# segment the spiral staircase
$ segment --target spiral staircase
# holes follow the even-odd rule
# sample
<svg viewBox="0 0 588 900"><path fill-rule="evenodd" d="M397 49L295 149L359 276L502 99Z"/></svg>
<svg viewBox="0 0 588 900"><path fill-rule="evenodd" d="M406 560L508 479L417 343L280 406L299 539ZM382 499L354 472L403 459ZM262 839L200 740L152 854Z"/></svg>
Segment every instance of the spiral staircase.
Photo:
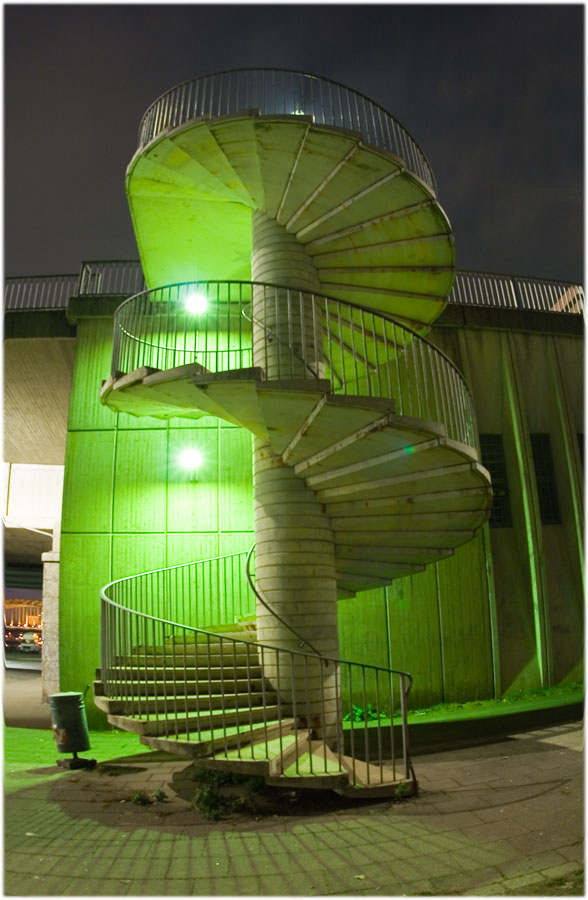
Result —
<svg viewBox="0 0 588 900"><path fill-rule="evenodd" d="M101 401L115 411L163 418L214 415L253 433L256 534L255 580L251 572L252 553L208 560L119 580L103 589L102 666L94 688L96 701L114 725L137 732L145 744L200 759L198 764L264 775L268 783L330 788L356 796L388 795L415 787L408 746L406 707L411 678L408 673L340 660L337 645L336 599L386 584L449 555L487 520L491 499L490 478L479 462L473 408L468 389L452 362L423 335L442 310L453 279L454 247L449 224L437 200L433 176L421 150L393 118L362 95L323 79L275 70L244 70L195 79L169 91L148 110L141 125L139 149L127 172L127 192L147 283L156 286L124 302L115 315L112 374L102 387ZM205 621L213 584L226 606L219 622Z"/></svg>

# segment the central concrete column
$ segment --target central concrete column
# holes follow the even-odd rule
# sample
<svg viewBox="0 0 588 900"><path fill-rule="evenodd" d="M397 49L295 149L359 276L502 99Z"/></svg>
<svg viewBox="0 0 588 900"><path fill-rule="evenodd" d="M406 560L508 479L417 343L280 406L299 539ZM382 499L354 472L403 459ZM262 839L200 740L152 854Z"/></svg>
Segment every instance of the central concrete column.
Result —
<svg viewBox="0 0 588 900"><path fill-rule="evenodd" d="M258 286L253 289L252 305L253 317L253 353L255 364L264 369L267 379L285 379L322 377L323 312L320 299L314 297L314 293L320 289L318 274L303 245L291 234L262 212L254 211L252 217L252 280L280 285L282 289Z"/></svg>
<svg viewBox="0 0 588 900"><path fill-rule="evenodd" d="M312 490L260 438L254 441L254 472L257 585L268 603L288 625L281 622L257 601L257 632L259 641L283 649L311 652L309 646L300 647L300 640L287 625L291 626L323 655L338 658L337 605L334 540L330 521ZM308 366L319 368L322 344L316 307L306 299L319 287L318 275L304 247L281 226L261 212L254 212L252 231L252 279L292 287L292 292L254 288L253 299L254 334L253 362L264 369L267 379L287 380L314 377ZM279 656L265 652L264 659L265 674L279 690L285 713L295 713L299 723L307 725L334 745L337 739L339 716L336 700L337 668L332 663L327 666L313 658ZM284 358L289 360L290 374L285 371Z"/></svg>

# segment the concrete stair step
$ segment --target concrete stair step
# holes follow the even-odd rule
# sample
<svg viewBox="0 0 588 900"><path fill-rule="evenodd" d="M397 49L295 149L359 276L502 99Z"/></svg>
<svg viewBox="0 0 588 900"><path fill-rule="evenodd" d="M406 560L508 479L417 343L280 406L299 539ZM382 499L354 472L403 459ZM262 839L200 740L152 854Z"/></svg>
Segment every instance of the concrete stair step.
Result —
<svg viewBox="0 0 588 900"><path fill-rule="evenodd" d="M194 712L199 715L212 715L215 711L239 709L247 709L264 705L275 706L277 699L276 691L260 692L246 692L239 694L226 693L222 695L203 694L199 695L187 695L183 693L180 686L170 686L170 690L166 693L162 684L160 693L141 696L138 691L127 697L110 695L102 700L104 712L114 715L136 714L142 717L158 713L166 715L171 711L183 714Z"/></svg>
<svg viewBox="0 0 588 900"><path fill-rule="evenodd" d="M110 670L110 676L112 680L125 680L134 679L138 682L142 680L149 681L164 681L169 679L183 682L184 678L191 680L200 684L212 685L221 683L221 681L234 683L234 679L243 684L261 682L262 676L262 670L258 664L247 666L218 665L210 666L203 662L201 666L195 667L193 659L185 664L176 660L175 664L153 666L148 664L144 665L115 665ZM102 671L99 667L96 671L98 680L102 681Z"/></svg>
<svg viewBox="0 0 588 900"><path fill-rule="evenodd" d="M377 546L358 542L354 544L346 543L336 543L335 548L337 567L346 560L353 561L354 571L360 571L363 563L369 566L371 562L379 562L408 567L426 565L453 555L454 551L452 548L427 547L409 547Z"/></svg>
<svg viewBox="0 0 588 900"><path fill-rule="evenodd" d="M247 726L251 723L258 724L267 721L271 721L279 717L280 709L276 706L267 705L238 710L229 710L191 715L179 715L168 721L163 715L156 718L146 718L142 716L126 716L122 714L109 714L107 708L108 722L124 730L128 730L140 735L161 736L167 733L174 733L190 731L217 729L237 725ZM96 697L96 705L103 710L102 698Z"/></svg>
<svg viewBox="0 0 588 900"><path fill-rule="evenodd" d="M302 460L294 466L295 474L308 478L356 463L362 463L384 454L396 453L394 460L396 468L400 468L404 455L413 454L420 444L445 436L445 428L432 422L419 421L418 425L408 418L389 413L371 422L359 429L350 431L346 436L329 444L322 449Z"/></svg>
<svg viewBox="0 0 588 900"><path fill-rule="evenodd" d="M259 724L255 724L251 727L233 726L208 731L202 730L180 735L171 734L166 737L143 735L139 738L141 743L156 749L187 757L199 758L199 765L219 768L218 760L211 761L210 757L218 752L225 754L233 750L238 752L256 743L283 739L294 730L295 722L293 718L285 717L281 719L269 719Z"/></svg>
<svg viewBox="0 0 588 900"><path fill-rule="evenodd" d="M322 291L342 299L353 297L356 303L402 316L420 326L435 320L451 287L455 252L448 221L429 188L404 168L403 161L388 152L363 144L358 134L320 125L298 116L261 116L254 109L247 114L190 123L177 128L139 152L129 167L127 189L138 245L151 247L144 261L148 284L163 284L193 278L193 245L203 249L199 273L202 278L214 278L221 270L228 279L245 279L250 256L250 209L261 209L288 229L315 257ZM334 260L330 254L354 245L381 246L374 262L368 255L361 264L344 254ZM162 197L171 226L163 241L152 199ZM421 241L426 249L423 262L419 253ZM434 253L426 252L432 237ZM168 262L174 258L173 278Z"/></svg>
<svg viewBox="0 0 588 900"><path fill-rule="evenodd" d="M184 696L197 694L202 697L213 697L217 695L221 696L229 691L245 694L249 691L253 694L260 694L264 689L262 679L233 678L229 673L223 680L190 680L185 674L184 670L179 670L171 676L167 672L165 679L163 671L158 679L150 680L144 680L144 673L138 670L130 670L126 676L119 676L120 680L109 680L110 695L118 698L137 695L144 696L158 696L166 694L175 689L182 690ZM92 683L95 695L105 696L105 688L102 680L97 680Z"/></svg>
<svg viewBox="0 0 588 900"><path fill-rule="evenodd" d="M226 155L222 150L209 126L209 118L199 117L186 128L180 127L169 133L163 148L167 158L162 153L158 157L158 161L169 169L177 169L179 165L183 171L189 172L191 178L200 189L202 199L218 201L224 197L225 201L244 204L248 206L253 206L253 200ZM154 158L154 150L148 156ZM179 152L184 153L182 157L177 156Z"/></svg>

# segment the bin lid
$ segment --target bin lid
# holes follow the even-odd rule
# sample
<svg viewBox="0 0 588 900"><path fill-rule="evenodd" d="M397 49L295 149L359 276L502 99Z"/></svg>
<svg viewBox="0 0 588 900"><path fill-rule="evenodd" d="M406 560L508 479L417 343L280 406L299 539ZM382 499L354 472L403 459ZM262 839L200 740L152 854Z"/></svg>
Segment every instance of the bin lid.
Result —
<svg viewBox="0 0 588 900"><path fill-rule="evenodd" d="M59 692L48 695L48 700L50 701L54 699L78 699L83 697L82 692Z"/></svg>

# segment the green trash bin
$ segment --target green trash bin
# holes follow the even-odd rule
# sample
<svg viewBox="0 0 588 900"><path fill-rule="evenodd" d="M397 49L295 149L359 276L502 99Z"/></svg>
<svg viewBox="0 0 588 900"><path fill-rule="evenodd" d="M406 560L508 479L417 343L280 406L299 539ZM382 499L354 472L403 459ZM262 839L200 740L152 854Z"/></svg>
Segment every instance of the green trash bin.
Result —
<svg viewBox="0 0 588 900"><path fill-rule="evenodd" d="M73 753L73 759L58 759L57 764L63 767L70 768L92 767L96 765L96 760L78 758L77 753L90 750L90 743L83 694L79 692L63 692L51 694L48 698L54 738L59 753Z"/></svg>

